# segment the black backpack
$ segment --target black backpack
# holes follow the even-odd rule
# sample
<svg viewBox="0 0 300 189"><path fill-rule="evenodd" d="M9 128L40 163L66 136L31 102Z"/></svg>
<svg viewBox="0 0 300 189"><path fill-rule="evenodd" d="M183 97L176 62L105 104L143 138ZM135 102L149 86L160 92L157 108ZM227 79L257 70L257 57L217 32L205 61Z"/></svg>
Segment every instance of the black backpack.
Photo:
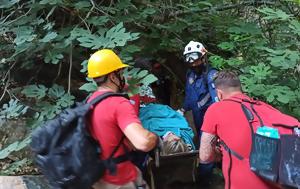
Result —
<svg viewBox="0 0 300 189"><path fill-rule="evenodd" d="M32 141L30 145L33 153L35 162L49 183L50 187L57 189L88 189L103 176L106 169L109 170L110 174L115 174L116 170L116 164L129 160L127 153L123 155L113 158L114 154L123 143L124 135L119 143L113 151L109 159L103 160L99 158L101 152L101 148L98 142L90 135L86 118L88 114L96 104L105 99L112 96L121 96L127 98L129 97L123 94L109 92L99 96L94 99L89 103L77 103L74 108L70 108L63 111L54 119L47 122L42 126L33 131L32 137Z"/></svg>

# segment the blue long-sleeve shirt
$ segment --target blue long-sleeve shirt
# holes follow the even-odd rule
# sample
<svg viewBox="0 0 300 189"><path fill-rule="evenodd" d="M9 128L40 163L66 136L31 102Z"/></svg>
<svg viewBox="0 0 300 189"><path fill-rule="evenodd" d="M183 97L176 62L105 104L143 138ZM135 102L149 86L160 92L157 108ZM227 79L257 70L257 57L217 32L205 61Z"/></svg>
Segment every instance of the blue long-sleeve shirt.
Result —
<svg viewBox="0 0 300 189"><path fill-rule="evenodd" d="M203 121L204 114L209 106L210 105L218 100L213 81L214 76L217 72L218 71L212 68L208 68L208 72L199 75L190 69L187 73L185 91L185 97L183 107L186 111L192 110L194 121L197 131L198 133Z"/></svg>

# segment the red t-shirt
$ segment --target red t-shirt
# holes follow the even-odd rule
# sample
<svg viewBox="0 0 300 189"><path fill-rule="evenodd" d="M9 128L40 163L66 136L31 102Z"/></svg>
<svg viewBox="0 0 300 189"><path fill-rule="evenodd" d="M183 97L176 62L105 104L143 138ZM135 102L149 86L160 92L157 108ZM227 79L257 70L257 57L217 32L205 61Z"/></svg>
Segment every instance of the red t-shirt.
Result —
<svg viewBox="0 0 300 189"><path fill-rule="evenodd" d="M124 134L123 131L129 124L133 123L137 123L141 124L133 107L130 103L130 101L122 97L110 97L100 102L101 103L96 106L91 114L90 118L91 128L91 133L99 142L103 151L100 158L103 159L107 159L111 154L114 149L119 143L121 139ZM108 170L102 178L105 181L112 184L121 185L125 184L131 181L134 181L137 177L137 172L136 168L133 163L129 161L125 161L117 165L117 172L115 176L109 174ZM97 91L89 98L88 102L89 101L98 96L109 91ZM124 147L121 146L115 154L115 157L119 155L125 154ZM124 142L128 149L130 149L127 139Z"/></svg>
<svg viewBox="0 0 300 189"><path fill-rule="evenodd" d="M245 158L242 160L237 159L233 154L232 156L232 167L230 177L231 185L231 189L263 189L276 188L258 177L250 170L249 161L249 157L252 143L250 126L243 112L240 104L232 101L222 101L213 104L209 107L205 115L202 127L202 131L216 135L227 144L227 146L240 155ZM265 125L270 125L273 123L277 123L276 120L285 120L285 124L290 123L290 125L297 125L300 123L295 119L282 113L271 106L264 103L262 104L264 105L254 106L257 111L262 118ZM228 188L228 171L230 159L227 151L222 146L223 161L222 166L223 173L225 178L226 188ZM236 100L244 98L250 99L248 96L240 94L230 98ZM293 131L282 128L278 128L280 134L290 133ZM255 118L253 123L255 132L259 124L259 120L254 116ZM248 103L243 103L249 108Z"/></svg>

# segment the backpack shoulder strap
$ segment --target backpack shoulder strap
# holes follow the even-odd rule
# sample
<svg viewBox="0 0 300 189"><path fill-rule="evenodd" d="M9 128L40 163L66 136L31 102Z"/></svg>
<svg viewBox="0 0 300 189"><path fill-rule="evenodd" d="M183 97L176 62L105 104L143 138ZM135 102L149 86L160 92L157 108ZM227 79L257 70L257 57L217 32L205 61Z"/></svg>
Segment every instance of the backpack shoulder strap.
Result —
<svg viewBox="0 0 300 189"><path fill-rule="evenodd" d="M234 151L226 145L226 144L222 139L220 142L220 146L221 144L227 152L233 155L240 160L243 160L244 159L241 155Z"/></svg>
<svg viewBox="0 0 300 189"><path fill-rule="evenodd" d="M242 103L245 102L249 102L245 100L248 100L246 99L226 99L223 101L230 101L235 102L241 104L241 107L249 123L250 123L254 120L254 116L252 112L248 107L247 109L247 106ZM239 101L240 100L242 101ZM259 118L260 120L260 117Z"/></svg>
<svg viewBox="0 0 300 189"><path fill-rule="evenodd" d="M126 137L127 136L123 135L117 146L113 149L113 151L107 159L103 160L105 166L108 170L111 175L115 175L117 170L117 164L130 160L129 157L129 153L126 147L127 146L124 146L125 154L120 155L116 157L114 157L115 154L119 148L123 145L124 145L123 142Z"/></svg>
<svg viewBox="0 0 300 189"><path fill-rule="evenodd" d="M226 99L222 101L229 101L241 104L241 107L244 114L249 124L251 131L251 138L253 137L254 133L254 129L252 125L252 121L254 120L254 116L251 110L244 104L245 100L241 99ZM240 160L241 160L245 159L238 153L231 149L231 148L227 146L225 142L221 140L220 144L221 144L228 153L233 155Z"/></svg>
<svg viewBox="0 0 300 189"><path fill-rule="evenodd" d="M113 150L108 159L104 160L103 161L110 174L115 175L117 170L117 166L116 165L118 164L129 160L129 156L127 148L124 145L125 154L114 157L115 154L118 150L123 144L124 140L126 137L127 136L123 135L118 144ZM129 97L127 94L111 92L107 92L103 94L98 96L92 100L89 104L94 105L95 105L99 103L103 100L110 97L114 96L118 96L123 97L127 99L129 99Z"/></svg>
<svg viewBox="0 0 300 189"><path fill-rule="evenodd" d="M107 92L103 94L98 96L89 102L89 104L94 105L98 104L100 102L105 99L109 97L116 96L125 97L123 98L129 99L129 98L127 94L119 93L111 92Z"/></svg>
<svg viewBox="0 0 300 189"><path fill-rule="evenodd" d="M219 100L217 96L217 94L214 83L214 78L215 80L216 74L219 72L215 69L209 69L209 70L206 77L209 93L213 101L214 102L220 101Z"/></svg>
<svg viewBox="0 0 300 189"><path fill-rule="evenodd" d="M109 157L109 158L113 158L113 157L117 151L123 143L124 139L126 138L125 135L123 135L117 146L114 148L110 156Z"/></svg>

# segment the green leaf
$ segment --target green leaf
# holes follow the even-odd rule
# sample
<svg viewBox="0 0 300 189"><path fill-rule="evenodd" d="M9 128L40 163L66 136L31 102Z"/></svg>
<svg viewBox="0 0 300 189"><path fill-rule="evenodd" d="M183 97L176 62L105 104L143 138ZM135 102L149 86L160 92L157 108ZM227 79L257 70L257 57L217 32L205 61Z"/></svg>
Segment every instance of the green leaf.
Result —
<svg viewBox="0 0 300 189"><path fill-rule="evenodd" d="M148 73L148 71L147 70L143 70L139 72L137 76L139 78L145 77Z"/></svg>
<svg viewBox="0 0 300 189"><path fill-rule="evenodd" d="M48 91L48 95L53 98L57 98L62 97L65 93L65 91L63 87L56 84L54 84Z"/></svg>
<svg viewBox="0 0 300 189"><path fill-rule="evenodd" d="M134 53L142 51L141 50L141 48L135 45L127 45L121 50L124 51L125 51L129 53Z"/></svg>
<svg viewBox="0 0 300 189"><path fill-rule="evenodd" d="M80 46L87 47L85 48L99 49L104 47L104 45L105 41L106 41L104 37L96 35L90 34L91 33L87 33L82 36L76 39L80 42Z"/></svg>
<svg viewBox="0 0 300 189"><path fill-rule="evenodd" d="M263 80L268 79L266 78L272 74L272 72L271 67L266 65L262 63L259 63L259 64L255 66L251 66L250 72L253 76L255 78L259 80Z"/></svg>
<svg viewBox="0 0 300 189"><path fill-rule="evenodd" d="M271 53L269 57L267 57L267 59L273 67L279 67L286 70L288 69L295 68L295 67L300 59L300 56L299 56L297 51L292 51L287 49L285 50L274 50L272 54Z"/></svg>
<svg viewBox="0 0 300 189"><path fill-rule="evenodd" d="M67 94L65 94L60 98L58 99L57 104L57 105L62 107L64 108L69 107L74 104L75 97L71 95L66 93Z"/></svg>
<svg viewBox="0 0 300 189"><path fill-rule="evenodd" d="M3 175L8 175L8 176L12 175L16 175L18 173L16 172L21 172L21 171L27 164L31 162L32 161L30 161L26 158L23 159L18 161L15 161L9 165L6 169L1 171L0 174Z"/></svg>
<svg viewBox="0 0 300 189"><path fill-rule="evenodd" d="M242 34L249 34L256 35L261 34L261 30L258 27L256 23L241 23L236 26L229 27L229 29L227 30L229 33Z"/></svg>
<svg viewBox="0 0 300 189"><path fill-rule="evenodd" d="M96 17L92 17L87 20L87 23L95 25L96 27L100 26L104 26L109 20L108 16L94 16Z"/></svg>
<svg viewBox="0 0 300 189"><path fill-rule="evenodd" d="M123 1L119 1L117 5L115 6L120 9L120 10L129 8L130 7L134 5L131 3L131 0L121 0Z"/></svg>
<svg viewBox="0 0 300 189"><path fill-rule="evenodd" d="M276 10L266 7L264 8L258 9L256 9L260 12L266 15L266 16L263 17L263 19L270 20L274 20L278 19L279 20L288 20L291 16L287 14L281 10L280 9Z"/></svg>
<svg viewBox="0 0 300 189"><path fill-rule="evenodd" d="M105 47L109 48L113 48L117 46L124 46L128 40L129 41L133 39L133 38L135 39L134 35L133 37L128 31L127 33L124 27L122 22L112 28L106 32L105 36L108 40L104 46Z"/></svg>
<svg viewBox="0 0 300 189"><path fill-rule="evenodd" d="M158 78L152 74L150 74L148 75L141 80L140 83L144 85L148 85L158 80Z"/></svg>
<svg viewBox="0 0 300 189"><path fill-rule="evenodd" d="M90 33L88 30L81 28L76 27L72 29L70 33L70 36L71 40L75 39L82 36L84 36L88 33L89 35Z"/></svg>
<svg viewBox="0 0 300 189"><path fill-rule="evenodd" d="M139 68L131 67L130 69L126 68L123 73L124 77L128 79L135 78L137 78L134 76L136 76L139 70L142 70Z"/></svg>
<svg viewBox="0 0 300 189"><path fill-rule="evenodd" d="M295 98L295 94L293 92L289 87L285 86L281 86L274 84L275 85L271 85L266 89L265 90L265 94L267 97L268 102L272 103L275 99L281 103L286 104L293 100Z"/></svg>
<svg viewBox="0 0 300 189"><path fill-rule="evenodd" d="M48 119L52 119L62 111L62 110L61 106L56 104L54 105L48 103L44 103L46 104L43 104L41 112L40 117Z"/></svg>
<svg viewBox="0 0 300 189"><path fill-rule="evenodd" d="M292 20L290 23L289 27L293 30L294 33L300 35L300 22L297 20Z"/></svg>
<svg viewBox="0 0 300 189"><path fill-rule="evenodd" d="M256 81L256 79L253 79L253 75L248 75L249 74L245 75L241 75L240 78L242 84L243 90L244 91L251 94L251 93L256 95L257 96L264 94L260 91L264 91L265 90L264 87L266 87L262 84L258 84Z"/></svg>
<svg viewBox="0 0 300 189"><path fill-rule="evenodd" d="M14 43L18 46L26 42L30 42L34 40L35 39L37 35L32 33L34 32L32 27L26 26L21 26L19 27L14 29L15 32L17 37L14 39Z"/></svg>
<svg viewBox="0 0 300 189"><path fill-rule="evenodd" d="M8 104L3 104L3 105L0 112L0 120L7 119L17 118L22 115L23 115L27 112L28 108L28 106L23 106L25 105L20 104L18 100L11 99Z"/></svg>
<svg viewBox="0 0 300 189"><path fill-rule="evenodd" d="M29 136L27 137L18 143L18 145L16 149L14 150L19 151L28 146L28 145L31 141L31 137Z"/></svg>
<svg viewBox="0 0 300 189"><path fill-rule="evenodd" d="M48 35L47 33L45 37L44 35L44 38L40 40L40 42L44 42L45 43L49 42L57 37L57 33L55 32L49 32Z"/></svg>
<svg viewBox="0 0 300 189"><path fill-rule="evenodd" d="M4 8L10 8L11 7L20 1L21 0L2 0L0 4L0 5L1 10L2 8L6 9Z"/></svg>
<svg viewBox="0 0 300 189"><path fill-rule="evenodd" d="M81 90L83 90L87 92L93 92L97 90L97 86L95 82L89 82L91 83L86 83L79 88Z"/></svg>
<svg viewBox="0 0 300 189"><path fill-rule="evenodd" d="M43 85L27 85L29 86L25 86L23 90L20 92L25 95L27 96L25 97L31 97L35 98L40 99L46 96L46 93L48 89Z"/></svg>
<svg viewBox="0 0 300 189"><path fill-rule="evenodd" d="M62 0L41 0L39 3L43 5L49 4L52 5L58 5L63 4Z"/></svg>
<svg viewBox="0 0 300 189"><path fill-rule="evenodd" d="M48 51L44 59L45 63L47 63L58 64L60 60L62 60L64 58L63 54L62 54L58 51L53 50L55 51L50 52L52 51Z"/></svg>
<svg viewBox="0 0 300 189"><path fill-rule="evenodd" d="M0 151L0 160L3 159L7 158L12 152L21 150L22 149L29 145L31 138L29 137L27 137L21 141L17 141L11 144L5 148L1 150Z"/></svg>
<svg viewBox="0 0 300 189"><path fill-rule="evenodd" d="M47 23L46 25L44 25L43 29L46 30L51 30L55 24L51 22Z"/></svg>
<svg viewBox="0 0 300 189"><path fill-rule="evenodd" d="M222 69L224 66L226 62L221 56L214 55L209 57L209 61L211 62L212 66L218 69Z"/></svg>
<svg viewBox="0 0 300 189"><path fill-rule="evenodd" d="M206 5L204 6L212 7L213 6L210 2L204 1L200 1L198 2L197 3L199 7L199 4L201 8L202 6L200 5Z"/></svg>
<svg viewBox="0 0 300 189"><path fill-rule="evenodd" d="M147 17L156 13L156 9L154 8L149 7L147 8L146 8L140 13L143 18L147 18Z"/></svg>
<svg viewBox="0 0 300 189"><path fill-rule="evenodd" d="M88 1L81 1L77 2L74 6L76 9L81 9L88 8L92 6L90 2Z"/></svg>
<svg viewBox="0 0 300 189"><path fill-rule="evenodd" d="M269 60L271 65L275 67L282 67L282 66L285 61L285 57L283 56L270 56L272 57L268 57L267 60Z"/></svg>
<svg viewBox="0 0 300 189"><path fill-rule="evenodd" d="M80 43L81 46L93 49L106 48L114 48L119 46L123 46L127 43L125 42L131 41L137 39L138 34L126 32L126 30L124 27L122 22L107 31L103 36L101 34L101 36L87 32L83 33L80 32L81 37L76 38Z"/></svg>
<svg viewBox="0 0 300 189"><path fill-rule="evenodd" d="M218 47L224 50L228 50L229 51L233 50L234 46L234 43L230 42L223 42L219 44L218 43Z"/></svg>
<svg viewBox="0 0 300 189"><path fill-rule="evenodd" d="M243 64L243 61L239 58L231 58L225 61L227 65L228 64L230 66L236 66L234 67L239 66Z"/></svg>
<svg viewBox="0 0 300 189"><path fill-rule="evenodd" d="M266 47L260 47L262 48L257 48L259 49L267 51L267 52L272 54L275 55L280 55L278 56L284 55L285 51L286 50L277 49L273 49Z"/></svg>
<svg viewBox="0 0 300 189"><path fill-rule="evenodd" d="M15 51L13 55L7 60L10 61L14 61L14 57L20 54L21 54L26 51L32 48L32 43L22 43L22 44L15 46Z"/></svg>
<svg viewBox="0 0 300 189"><path fill-rule="evenodd" d="M82 69L79 71L82 73L86 73L87 71L87 66L88 60L84 60L81 64L82 65Z"/></svg>
<svg viewBox="0 0 300 189"><path fill-rule="evenodd" d="M0 151L0 160L3 159L4 159L10 155L10 153L14 152L14 150L15 152L17 148L19 143L18 141L17 141L13 143L8 146Z"/></svg>

